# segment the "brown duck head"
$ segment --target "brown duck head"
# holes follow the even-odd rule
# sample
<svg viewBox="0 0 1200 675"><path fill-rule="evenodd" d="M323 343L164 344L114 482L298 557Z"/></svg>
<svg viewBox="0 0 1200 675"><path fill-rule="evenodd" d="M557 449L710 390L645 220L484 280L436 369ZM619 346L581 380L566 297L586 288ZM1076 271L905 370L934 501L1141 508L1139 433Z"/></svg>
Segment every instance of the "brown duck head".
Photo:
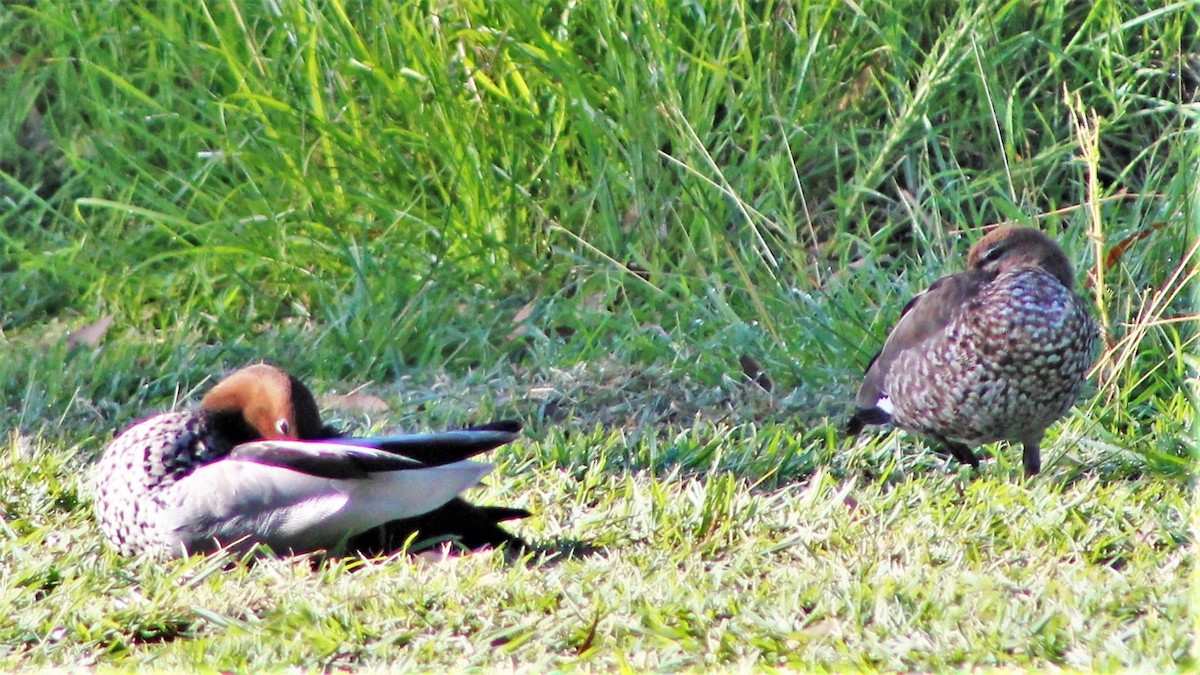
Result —
<svg viewBox="0 0 1200 675"><path fill-rule="evenodd" d="M997 275L1022 267L1040 268L1054 276L1068 289L1074 286L1074 274L1071 264L1059 245L1037 229L1011 226L1002 226L991 231L972 247L968 255L968 268L973 271L982 271Z"/></svg>
<svg viewBox="0 0 1200 675"><path fill-rule="evenodd" d="M235 443L259 439L310 439L325 438L335 434L322 424L315 398L309 389L294 377L276 367L264 363L242 368L227 376L212 387L200 402L200 409L209 416L210 422Z"/></svg>

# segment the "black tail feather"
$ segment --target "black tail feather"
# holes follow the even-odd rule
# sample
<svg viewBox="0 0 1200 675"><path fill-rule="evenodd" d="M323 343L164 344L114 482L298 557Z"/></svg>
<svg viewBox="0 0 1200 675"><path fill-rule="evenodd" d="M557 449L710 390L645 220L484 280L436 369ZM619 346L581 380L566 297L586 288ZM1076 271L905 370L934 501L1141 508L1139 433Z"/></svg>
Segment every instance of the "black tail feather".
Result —
<svg viewBox="0 0 1200 675"><path fill-rule="evenodd" d="M858 434L868 425L878 425L890 423L893 419L887 412L877 406L869 408L858 408L848 422L845 429L847 435L853 436Z"/></svg>
<svg viewBox="0 0 1200 675"><path fill-rule="evenodd" d="M400 454L430 466L442 465L466 459L514 441L519 437L520 423L500 422L460 430L423 434L414 434L378 439L371 445L385 451Z"/></svg>
<svg viewBox="0 0 1200 675"><path fill-rule="evenodd" d="M515 420L496 420L485 424L468 427L462 430L467 431L499 431L513 434L517 434L522 430L523 426L522 422Z"/></svg>

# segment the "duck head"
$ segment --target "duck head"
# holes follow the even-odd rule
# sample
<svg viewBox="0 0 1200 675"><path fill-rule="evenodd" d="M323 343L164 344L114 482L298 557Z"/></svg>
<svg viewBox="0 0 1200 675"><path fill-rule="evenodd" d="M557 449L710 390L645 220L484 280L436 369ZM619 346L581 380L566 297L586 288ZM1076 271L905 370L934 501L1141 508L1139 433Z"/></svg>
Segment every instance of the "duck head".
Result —
<svg viewBox="0 0 1200 675"><path fill-rule="evenodd" d="M1001 274L1017 268L1028 267L1039 268L1056 277L1065 287L1070 288L1074 286L1074 274L1071 264L1059 245L1037 229L1011 226L1002 226L991 231L973 246L968 255L968 269L987 272L993 275Z"/></svg>
<svg viewBox="0 0 1200 675"><path fill-rule="evenodd" d="M318 439L334 435L328 428L323 426L314 396L308 388L294 377L278 368L264 363L243 368L229 375L213 386L200 402L200 409L209 416L210 422L235 443L261 439Z"/></svg>

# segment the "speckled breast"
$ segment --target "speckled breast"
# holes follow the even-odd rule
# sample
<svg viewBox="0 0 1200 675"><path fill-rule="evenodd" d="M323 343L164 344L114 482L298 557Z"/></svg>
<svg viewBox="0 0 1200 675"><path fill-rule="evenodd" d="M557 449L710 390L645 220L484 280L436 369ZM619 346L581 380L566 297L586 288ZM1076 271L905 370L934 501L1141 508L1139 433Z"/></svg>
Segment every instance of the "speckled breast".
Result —
<svg viewBox="0 0 1200 675"><path fill-rule="evenodd" d="M200 464L228 451L213 443L200 415L190 412L161 414L138 423L124 431L108 444L92 472L96 517L105 536L125 556L160 547L166 539L161 515L171 494L170 487Z"/></svg>
<svg viewBox="0 0 1200 675"><path fill-rule="evenodd" d="M1096 329L1082 300L1050 274L1039 269L1024 268L1001 275L982 292L962 305L942 332L898 357L885 383L898 425L947 440L975 445L1006 439L1020 440L1040 433L1073 406L1092 360Z"/></svg>

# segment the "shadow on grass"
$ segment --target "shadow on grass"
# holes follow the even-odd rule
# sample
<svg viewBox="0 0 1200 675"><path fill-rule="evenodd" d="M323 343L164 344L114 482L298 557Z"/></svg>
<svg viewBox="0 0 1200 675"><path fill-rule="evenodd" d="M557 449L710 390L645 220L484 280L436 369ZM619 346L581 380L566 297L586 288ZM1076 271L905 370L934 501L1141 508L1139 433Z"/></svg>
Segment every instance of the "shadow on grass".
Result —
<svg viewBox="0 0 1200 675"><path fill-rule="evenodd" d="M606 550L587 541L576 539L562 539L551 543L535 547L529 550L535 555L528 558L528 564L533 567L553 566L568 560L584 559L599 555L606 556Z"/></svg>
<svg viewBox="0 0 1200 675"><path fill-rule="evenodd" d="M531 568L548 567L557 565L568 560L583 559L598 555L605 555L605 549L583 540L575 539L563 539L552 542L533 546L526 544L514 547L504 546L499 549L509 563L522 564ZM407 554L431 563L437 563L477 554L487 554L497 549L488 547L476 549L466 549L454 542L444 541L433 546L406 550ZM398 550L389 555L398 555L404 552Z"/></svg>

